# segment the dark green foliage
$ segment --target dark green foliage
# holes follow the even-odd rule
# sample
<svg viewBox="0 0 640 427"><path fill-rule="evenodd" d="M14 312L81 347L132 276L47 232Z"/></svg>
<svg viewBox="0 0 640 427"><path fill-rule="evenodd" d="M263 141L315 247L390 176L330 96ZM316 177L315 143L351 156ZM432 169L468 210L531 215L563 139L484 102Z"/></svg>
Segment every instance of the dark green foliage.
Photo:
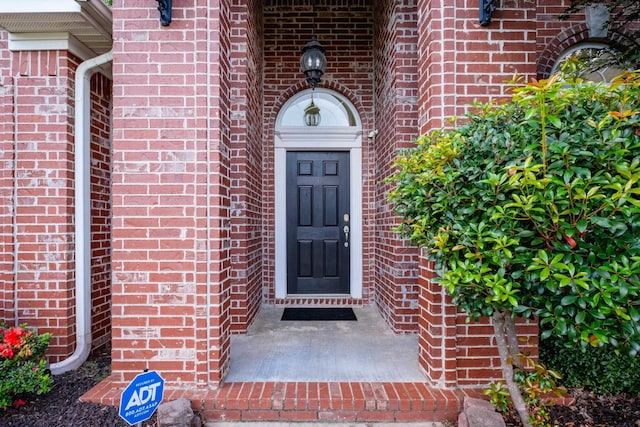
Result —
<svg viewBox="0 0 640 427"><path fill-rule="evenodd" d="M540 342L540 360L549 367L562 375L561 383L567 387L586 387L600 394L614 394L624 392L640 394L640 360L639 356L631 357L625 353L616 353L602 347L588 347L583 350L576 350L574 346L569 346L561 337L551 337Z"/></svg>
<svg viewBox="0 0 640 427"><path fill-rule="evenodd" d="M396 163L398 170L392 178L396 186L390 197L403 221L398 230L415 243L428 248L430 257L442 271L440 282L453 297L455 303L471 317L488 316L497 311L524 316L539 315L543 339L553 334L561 336L582 347L608 345L624 349L634 355L640 351L640 122L640 73L630 73L609 85L555 77L514 89L512 101L501 105L480 105L456 129L435 131L419 140L417 147L405 152Z"/></svg>
<svg viewBox="0 0 640 427"><path fill-rule="evenodd" d="M492 316L503 376L515 408L524 426L547 424L548 413L542 404L530 412L522 395L535 396L546 389L545 378L525 374L516 385L512 364L519 365L513 316L539 317L542 340L556 334L576 347L614 347L635 356L640 350L640 73L628 73L608 85L587 83L573 73L573 77L556 76L515 89L510 103L477 105L456 128L437 130L419 139L417 146L404 152L395 163L397 171L390 179L396 186L389 196L402 220L396 231L423 247L440 272L438 281L452 297L454 303L470 317ZM502 391L494 388L489 392L499 400Z"/></svg>

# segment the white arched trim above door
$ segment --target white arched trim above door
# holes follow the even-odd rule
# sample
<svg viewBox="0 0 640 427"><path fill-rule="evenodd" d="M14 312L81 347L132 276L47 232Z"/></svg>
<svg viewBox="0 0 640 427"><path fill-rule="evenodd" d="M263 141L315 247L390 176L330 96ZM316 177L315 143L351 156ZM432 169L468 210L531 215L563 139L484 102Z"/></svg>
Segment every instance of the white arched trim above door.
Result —
<svg viewBox="0 0 640 427"><path fill-rule="evenodd" d="M350 192L351 234L350 297L355 298L362 298L363 259L362 212L362 128L360 119L355 108L349 100L336 92L318 87L313 93L314 103L320 108L321 120L319 126L304 126L304 107L311 102L312 91L310 89L297 93L284 104L277 117L274 146L275 152L274 160L275 210L275 294L278 299L287 298L286 212L286 161L287 151L346 151L350 153ZM335 295L313 295L313 297L335 297Z"/></svg>

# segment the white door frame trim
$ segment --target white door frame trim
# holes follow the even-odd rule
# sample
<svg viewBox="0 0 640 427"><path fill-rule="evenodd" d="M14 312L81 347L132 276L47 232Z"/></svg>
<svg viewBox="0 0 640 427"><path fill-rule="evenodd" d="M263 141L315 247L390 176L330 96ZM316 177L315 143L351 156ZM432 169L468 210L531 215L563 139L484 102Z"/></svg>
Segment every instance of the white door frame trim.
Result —
<svg viewBox="0 0 640 427"><path fill-rule="evenodd" d="M351 221L350 244L351 249L350 282L350 297L357 299L362 299L363 272L362 199L362 132L360 122L358 117L358 126L340 127L276 127L275 138L274 168L275 174L274 180L275 192L275 296L279 299L290 297L287 293L286 218L286 151L345 151L350 153L350 209ZM351 107L355 114L355 109L347 99L334 92L330 92L335 96L339 96L343 102ZM333 294L327 295L314 295L313 298L324 297L337 297ZM290 295L296 298L304 298L308 295L297 295ZM279 114L286 110L286 103Z"/></svg>

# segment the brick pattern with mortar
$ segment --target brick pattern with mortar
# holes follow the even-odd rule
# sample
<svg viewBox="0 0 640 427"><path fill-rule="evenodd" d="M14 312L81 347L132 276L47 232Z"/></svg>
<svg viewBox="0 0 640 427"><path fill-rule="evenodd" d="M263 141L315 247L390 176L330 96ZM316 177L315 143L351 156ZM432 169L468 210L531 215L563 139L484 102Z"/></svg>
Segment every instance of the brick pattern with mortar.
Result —
<svg viewBox="0 0 640 427"><path fill-rule="evenodd" d="M228 370L232 265L231 260L231 115L229 91L230 72L231 3L224 1L197 0L182 6L175 5L172 26L158 26L155 7L144 8L149 16L141 22L140 9L134 5L114 2L114 43L113 228L113 370L129 378L148 367L162 371L166 381L197 384L219 383Z"/></svg>
<svg viewBox="0 0 640 427"><path fill-rule="evenodd" d="M92 348L99 348L109 343L111 338L111 214L112 210L111 201L111 170L112 152L111 148L112 84L110 79L98 73L93 75L90 82L91 114L90 142L91 164L90 171L91 195L91 296Z"/></svg>
<svg viewBox="0 0 640 427"><path fill-rule="evenodd" d="M16 266L14 287L17 319L37 327L45 327L53 333L50 345L50 353L54 360L72 352L75 332L73 290L74 284L73 239L73 148L70 138L71 130L70 119L72 99L67 92L77 63L64 52L16 52L12 60L15 123L14 196L15 258Z"/></svg>
<svg viewBox="0 0 640 427"><path fill-rule="evenodd" d="M418 135L417 109L418 93L417 10L414 4L404 5L399 2L376 2L376 37L375 56L376 70L375 74L376 88L375 108L377 133L375 137L376 225L376 274L375 278L376 288L375 301L380 312L394 330L398 332L411 332L417 329L417 297L418 293L417 272L417 251L400 238L393 228L398 221L387 198L392 184L384 181L393 171L392 163L400 149L410 147Z"/></svg>
<svg viewBox="0 0 640 427"><path fill-rule="evenodd" d="M232 189L231 196L231 260L232 264L230 321L232 331L245 332L259 310L262 297L263 246L262 167L263 157L262 144L262 119L263 80L260 71L263 60L261 35L263 30L260 18L262 14L262 3L257 0L248 2L235 0L231 10L231 24L233 28L230 43L231 50L230 97L231 119L231 159L230 184Z"/></svg>
<svg viewBox="0 0 640 427"><path fill-rule="evenodd" d="M299 2L285 1L264 1L264 107L265 111L263 149L263 184L264 234L263 271L265 303L301 304L306 300L296 298L278 302L275 297L275 270L274 163L274 126L278 111L291 96L308 87L303 74L299 71L301 50L314 34L326 50L327 70L319 86L332 89L343 94L355 105L363 124L363 135L372 130L373 114L373 84L372 80L373 64L372 54L373 50L373 11L371 2L367 0L318 2L308 0ZM319 304L369 304L373 292L373 248L375 244L373 203L375 199L372 171L374 159L367 139L363 137L363 174L362 185L363 207L363 300L339 297L315 299Z"/></svg>
<svg viewBox="0 0 640 427"><path fill-rule="evenodd" d="M418 252L390 230L396 221L386 200L390 185L385 182L398 149L410 146L419 134L446 124L446 118L463 113L472 101L508 97L508 82L516 71L527 78L544 76L563 49L588 37L582 16L568 22L557 19L568 2L503 0L487 28L477 24L477 0L418 0L414 2L316 0L188 0L174 4L172 25L161 27L154 4L114 0L114 45L113 84L103 76L92 80L92 224L93 338L97 346L112 339L113 383L120 384L146 368L158 369L171 386L220 388L230 363L230 333L244 333L262 304L375 304L394 331L419 333L419 359L428 383L442 387L474 387L500 375L487 321L468 325L434 283L428 263L418 268ZM6 32L0 33L0 158L1 320L25 322L54 333L50 354L52 363L71 353L75 345L73 187L73 75L80 60L63 51L8 52ZM340 92L354 104L363 123L363 299L357 300L348 297L275 299L274 128L278 111L291 96L308 87L299 70L300 49L315 34L327 50L328 68L320 86ZM281 417L282 385L250 383L249 390L271 390L255 405L270 405L268 417ZM520 331L535 345L535 325L523 324ZM334 416L305 406L300 417ZM397 417L380 410L374 397L371 417ZM226 402L218 400L208 408L222 415ZM392 398L379 405L404 405L405 398ZM241 393L233 406L253 402ZM346 402L363 400L348 394Z"/></svg>
<svg viewBox="0 0 640 427"><path fill-rule="evenodd" d="M63 51L9 52L5 43L2 52L3 135L2 202L2 238L3 243L2 320L9 324L25 324L53 334L49 347L50 362L56 362L71 354L75 347L74 178L74 78L79 59ZM92 126L92 183L91 198L92 210L91 261L93 346L105 345L110 340L110 277L111 273L110 254L110 191L111 81L101 76L91 79Z"/></svg>

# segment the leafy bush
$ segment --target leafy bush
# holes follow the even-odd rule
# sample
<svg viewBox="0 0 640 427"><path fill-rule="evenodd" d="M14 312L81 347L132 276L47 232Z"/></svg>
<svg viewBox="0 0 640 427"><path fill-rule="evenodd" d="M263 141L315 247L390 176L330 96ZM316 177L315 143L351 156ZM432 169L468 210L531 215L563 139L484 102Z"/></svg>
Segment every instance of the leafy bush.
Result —
<svg viewBox="0 0 640 427"><path fill-rule="evenodd" d="M10 406L18 395L26 392L45 393L49 391L51 378L46 369L45 355L51 335L47 333L39 335L32 331L28 330L23 326L13 328L0 324L0 409Z"/></svg>
<svg viewBox="0 0 640 427"><path fill-rule="evenodd" d="M540 359L548 366L559 373L562 377L561 383L568 387L586 387L600 394L614 394L623 392L640 394L640 360L639 356L631 357L625 353L616 353L605 347L588 347L582 351L578 351L574 348L567 345L561 338L553 336L540 342Z"/></svg>
<svg viewBox="0 0 640 427"><path fill-rule="evenodd" d="M469 114L465 123L453 130L439 130L421 138L416 147L407 151L397 161L398 170L392 178L397 184L390 197L403 220L399 231L414 242L429 248L429 256L443 272L440 282L453 297L456 304L473 318L503 310L525 316L540 315L544 338L554 334L568 337L572 342L597 346L601 344L624 345L634 354L640 350L640 238L640 73L629 74L610 85L595 84L579 81L564 81L556 77L517 88L510 103L478 105L478 112Z"/></svg>
<svg viewBox="0 0 640 427"><path fill-rule="evenodd" d="M440 271L439 282L453 298L454 303L472 318L491 315L506 382L522 421L527 425L525 405L513 380L513 363L521 365L513 318L539 316L543 339L555 334L578 346L613 346L635 355L640 349L640 72L625 74L609 85L588 83L577 78L556 76L515 88L510 102L478 105L456 128L437 130L419 139L417 146L403 153L396 162L397 172L390 178L396 186L389 196L402 220L397 230L417 244L428 248L428 255Z"/></svg>

